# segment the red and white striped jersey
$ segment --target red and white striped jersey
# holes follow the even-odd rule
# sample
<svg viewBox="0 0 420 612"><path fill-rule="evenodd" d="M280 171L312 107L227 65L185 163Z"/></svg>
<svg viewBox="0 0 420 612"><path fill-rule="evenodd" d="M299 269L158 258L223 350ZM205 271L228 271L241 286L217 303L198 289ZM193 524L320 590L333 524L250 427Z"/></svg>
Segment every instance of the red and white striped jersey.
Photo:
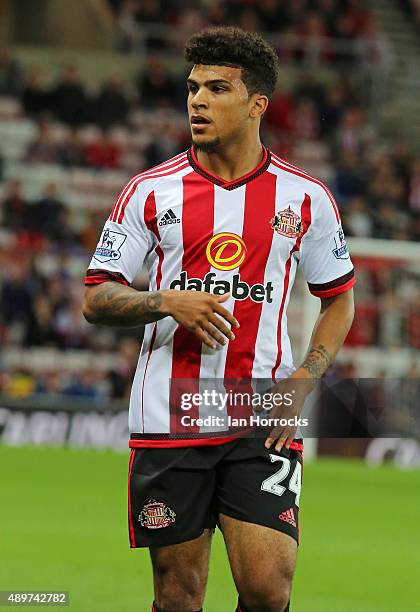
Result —
<svg viewBox="0 0 420 612"><path fill-rule="evenodd" d="M231 297L223 304L237 319L242 326L235 331L236 339L215 351L204 345L192 334L169 317L147 325L132 388L129 413L130 446L160 446L175 428L176 398L170 380L183 379L194 380L198 392L200 379L269 379L275 381L291 374L294 369L291 346L287 330L287 309L297 267L301 268L311 292L318 297L330 297L350 289L354 283L354 272L341 227L337 206L329 190L319 181L265 149L262 161L253 171L231 183L211 174L201 166L192 148L166 162L133 178L121 192L106 223L85 279L86 285L94 285L111 279L129 285L146 262L150 277L149 290L170 289L202 290L217 294L231 293ZM220 443L232 438L171 440L172 445Z"/></svg>

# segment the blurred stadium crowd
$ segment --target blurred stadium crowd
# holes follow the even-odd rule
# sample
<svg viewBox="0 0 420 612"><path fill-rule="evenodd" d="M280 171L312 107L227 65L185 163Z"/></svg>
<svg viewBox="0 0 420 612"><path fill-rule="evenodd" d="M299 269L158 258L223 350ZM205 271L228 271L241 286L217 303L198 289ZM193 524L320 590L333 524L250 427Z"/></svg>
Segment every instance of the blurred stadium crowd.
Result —
<svg viewBox="0 0 420 612"><path fill-rule="evenodd" d="M81 80L76 65L66 66L57 78L35 66L22 66L8 49L0 52L0 342L4 349L0 358L0 391L16 398L41 393L84 397L95 399L127 397L136 363L140 332L92 328L81 318L82 278L109 209L124 183L133 175L185 149L190 141L185 112L186 85L168 69L163 55L155 50L165 42L151 37L145 67L133 84L124 84L115 73L96 91ZM414 241L420 239L420 159L409 153L402 142L385 144L369 109L369 97L360 80L361 66L355 73L355 79L339 60L333 78L318 80L317 71L303 66L292 87L283 88L281 81L264 120L263 140L274 152L327 181L339 201L347 235ZM332 0L281 2L274 0L214 3L204 11L200 2L154 1L111 2L117 18L122 25L129 19L145 24L154 37L156 31L148 25L156 21L171 28L183 22L194 30L207 23L238 23L244 27L311 37L361 38L375 31L374 20L361 1L351 0L343 4ZM386 272L379 270L377 278L362 286L369 334L352 334L351 345L378 344L385 348L398 345L402 334L390 334L387 303L403 297L384 293L382 305L374 299ZM413 309L404 311L399 325L408 330L418 309L420 297L415 293ZM405 333L409 345L420 348L418 333ZM321 61L337 61L331 51L316 56ZM295 47L292 60L300 62L304 55ZM138 276L136 287L145 287L145 275ZM319 10L330 16L320 24ZM291 59L279 48L282 61ZM121 48L132 49L128 39ZM352 56L352 62L360 62L360 57Z"/></svg>
<svg viewBox="0 0 420 612"><path fill-rule="evenodd" d="M108 0L118 24L119 37L116 47L125 52L136 52L153 49L181 48L188 34L208 25L237 25L249 31L263 31L268 40L274 44L283 63L290 62L319 62L332 61L347 62L349 57L349 43L355 43L350 54L354 53L367 62L376 62L382 48L382 42L372 13L361 0L298 0L291 2L284 0L219 0L210 2L205 0Z"/></svg>

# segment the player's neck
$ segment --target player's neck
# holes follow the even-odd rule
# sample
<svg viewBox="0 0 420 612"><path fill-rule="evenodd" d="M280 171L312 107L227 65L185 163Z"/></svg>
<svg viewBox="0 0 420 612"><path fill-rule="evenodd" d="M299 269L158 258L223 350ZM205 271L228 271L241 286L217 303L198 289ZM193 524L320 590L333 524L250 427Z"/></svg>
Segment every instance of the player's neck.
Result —
<svg viewBox="0 0 420 612"><path fill-rule="evenodd" d="M264 154L262 145L258 134L256 137L239 143L233 143L217 150L213 152L208 152L197 149L196 153L198 161L208 172L221 178L229 182L233 181L251 172L261 163Z"/></svg>

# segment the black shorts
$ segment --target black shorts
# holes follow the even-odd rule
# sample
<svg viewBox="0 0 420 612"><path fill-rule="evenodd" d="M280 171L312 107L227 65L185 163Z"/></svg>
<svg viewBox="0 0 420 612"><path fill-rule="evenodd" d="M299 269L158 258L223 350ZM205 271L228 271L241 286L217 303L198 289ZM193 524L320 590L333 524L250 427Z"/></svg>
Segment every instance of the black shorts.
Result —
<svg viewBox="0 0 420 612"><path fill-rule="evenodd" d="M131 450L128 488L128 500L129 536L131 548L170 545L194 539L203 533L206 528L215 529L219 513L244 521L261 525L286 533L299 542L299 498L301 485L302 455L299 451L283 449L280 453L264 447L264 438L243 438L222 445L173 448L137 448Z"/></svg>

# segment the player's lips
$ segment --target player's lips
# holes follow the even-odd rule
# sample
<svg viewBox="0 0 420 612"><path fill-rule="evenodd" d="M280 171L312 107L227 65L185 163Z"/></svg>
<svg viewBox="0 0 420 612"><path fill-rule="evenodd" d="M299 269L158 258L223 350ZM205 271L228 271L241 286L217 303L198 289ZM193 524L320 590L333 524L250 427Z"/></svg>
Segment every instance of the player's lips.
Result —
<svg viewBox="0 0 420 612"><path fill-rule="evenodd" d="M211 120L204 116L195 114L191 116L190 122L193 129L203 129L208 126L211 122Z"/></svg>

